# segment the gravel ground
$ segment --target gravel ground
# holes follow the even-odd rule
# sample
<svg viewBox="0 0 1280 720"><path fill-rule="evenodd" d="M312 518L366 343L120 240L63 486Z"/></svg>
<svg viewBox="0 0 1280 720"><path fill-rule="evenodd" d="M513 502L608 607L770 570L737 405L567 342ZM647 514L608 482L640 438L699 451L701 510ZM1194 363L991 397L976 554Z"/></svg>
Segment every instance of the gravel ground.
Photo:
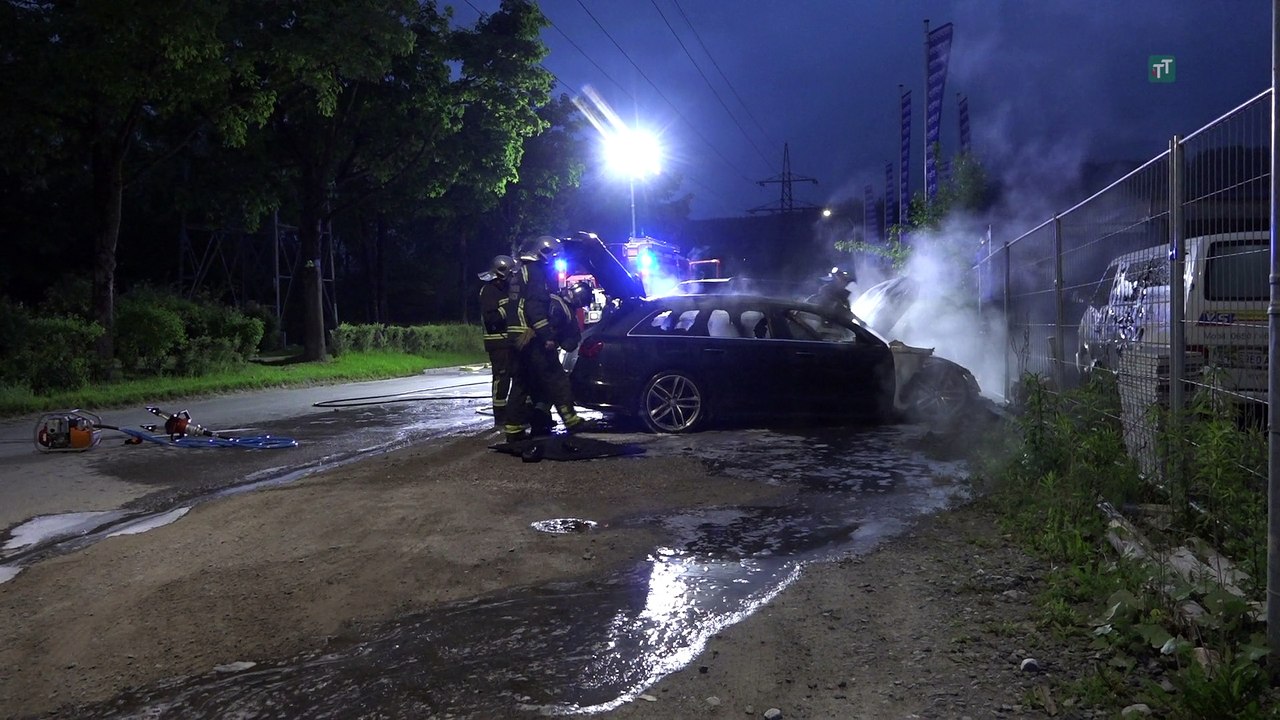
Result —
<svg viewBox="0 0 1280 720"><path fill-rule="evenodd" d="M0 717L75 716L82 705L110 699L122 690L231 663L285 658L392 618L498 589L595 575L643 557L656 539L644 530L608 528L610 519L673 508L786 501L788 490L709 474L697 459L641 456L573 463L527 463L486 450L489 438L476 437L432 448L411 448L283 487L202 504L179 522L136 536L113 537L83 551L39 564L0 586ZM604 715L611 717L955 718L1107 716L1061 688L1095 662L1090 650L1056 638L1037 626L1035 601L1046 567L1018 551L999 533L992 510L980 502L936 515L864 556L811 567L765 609L716 635L690 667L666 677L639 699ZM601 533L553 537L529 531L531 519L584 516L602 521ZM1040 669L1021 669L1030 657Z"/></svg>

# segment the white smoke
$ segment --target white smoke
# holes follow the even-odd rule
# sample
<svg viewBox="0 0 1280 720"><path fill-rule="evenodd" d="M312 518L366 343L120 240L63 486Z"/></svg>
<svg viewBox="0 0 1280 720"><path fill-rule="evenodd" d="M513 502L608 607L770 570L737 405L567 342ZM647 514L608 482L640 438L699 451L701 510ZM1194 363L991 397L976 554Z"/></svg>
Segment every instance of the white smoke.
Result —
<svg viewBox="0 0 1280 720"><path fill-rule="evenodd" d="M986 237L986 228L971 221L956 220L939 232L920 232L911 236L912 253L900 281L876 287L875 278L859 276L859 297L853 298L853 311L891 340L899 340L909 345L933 348L937 355L954 361L972 371L985 395L1000 397L1005 393L1006 360L1002 349L1007 347L1004 318L1000 308L979 304L979 291L972 267Z"/></svg>

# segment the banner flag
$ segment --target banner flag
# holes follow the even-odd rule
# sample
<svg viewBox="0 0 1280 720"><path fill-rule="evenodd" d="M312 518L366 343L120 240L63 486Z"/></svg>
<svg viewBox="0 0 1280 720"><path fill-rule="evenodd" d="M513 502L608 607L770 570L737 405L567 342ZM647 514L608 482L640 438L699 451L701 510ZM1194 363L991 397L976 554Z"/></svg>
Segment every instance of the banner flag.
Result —
<svg viewBox="0 0 1280 720"><path fill-rule="evenodd" d="M909 187L910 169L911 127L911 95L910 90L906 90L900 97L901 117L901 157L899 173L899 179L900 191L897 196L898 222L905 225L908 221L908 210L911 199Z"/></svg>
<svg viewBox="0 0 1280 720"><path fill-rule="evenodd" d="M873 243L879 242L879 223L877 222L876 201L873 184L866 184L864 191L864 242Z"/></svg>
<svg viewBox="0 0 1280 720"><path fill-rule="evenodd" d="M927 70L925 147L926 169L926 196L931 201L936 195L938 185L937 166L937 156L940 140L941 118L946 76L953 34L953 25L948 23L934 30L929 32L926 38Z"/></svg>
<svg viewBox="0 0 1280 720"><path fill-rule="evenodd" d="M884 203L884 238L889 237L889 228L897 223L897 214L896 210L897 204L895 200L896 190L894 171L894 163L890 161L885 164L885 189L886 193Z"/></svg>
<svg viewBox="0 0 1280 720"><path fill-rule="evenodd" d="M959 138L960 153L968 153L970 146L970 129L967 96L958 96Z"/></svg>

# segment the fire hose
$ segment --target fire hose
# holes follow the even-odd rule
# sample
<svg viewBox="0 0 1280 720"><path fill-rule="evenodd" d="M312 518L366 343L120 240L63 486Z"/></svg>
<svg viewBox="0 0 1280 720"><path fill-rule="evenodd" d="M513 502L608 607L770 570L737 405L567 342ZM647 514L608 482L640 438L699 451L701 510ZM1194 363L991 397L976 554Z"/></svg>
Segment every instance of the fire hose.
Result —
<svg viewBox="0 0 1280 720"><path fill-rule="evenodd" d="M44 452L81 452L97 446L101 439L101 432L107 430L115 431L128 436L126 444L139 444L146 442L174 447L194 448L217 447L238 447L250 449L279 449L295 447L299 444L295 439L282 436L263 435L240 437L210 430L193 421L188 411L168 413L155 406L147 406L145 410L165 420L163 425L140 425L141 430L104 424L99 416L79 409L63 412L46 414L40 418L35 428L34 441L37 450Z"/></svg>
<svg viewBox="0 0 1280 720"><path fill-rule="evenodd" d="M390 394L334 399L313 403L313 407L328 408L344 408L402 402L412 402L432 400L490 400L490 394L478 395L435 395L423 394L447 390L484 385L488 386L491 382L484 380L457 384L433 388Z"/></svg>

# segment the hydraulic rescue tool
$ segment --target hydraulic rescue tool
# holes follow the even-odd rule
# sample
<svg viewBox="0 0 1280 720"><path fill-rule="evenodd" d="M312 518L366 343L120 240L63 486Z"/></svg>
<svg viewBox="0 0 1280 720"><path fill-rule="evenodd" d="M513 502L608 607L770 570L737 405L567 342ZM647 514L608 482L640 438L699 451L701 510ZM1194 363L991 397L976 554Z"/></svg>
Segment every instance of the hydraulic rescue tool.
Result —
<svg viewBox="0 0 1280 720"><path fill-rule="evenodd" d="M101 419L94 414L76 409L67 412L46 414L40 418L35 429L34 441L37 449L42 452L77 452L87 450L97 445L100 440Z"/></svg>
<svg viewBox="0 0 1280 720"><path fill-rule="evenodd" d="M78 409L65 412L46 414L39 419L35 431L34 440L37 450L44 452L80 452L99 445L101 430L112 430L128 436L126 444L140 444L145 441L163 445L192 448L199 447L243 447L253 449L278 449L298 446L297 441L289 437L266 435L247 437L236 437L210 430L192 420L187 409L176 413L168 413L155 406L146 406L147 411L164 420L163 425L142 425L140 430L103 424L98 416Z"/></svg>

